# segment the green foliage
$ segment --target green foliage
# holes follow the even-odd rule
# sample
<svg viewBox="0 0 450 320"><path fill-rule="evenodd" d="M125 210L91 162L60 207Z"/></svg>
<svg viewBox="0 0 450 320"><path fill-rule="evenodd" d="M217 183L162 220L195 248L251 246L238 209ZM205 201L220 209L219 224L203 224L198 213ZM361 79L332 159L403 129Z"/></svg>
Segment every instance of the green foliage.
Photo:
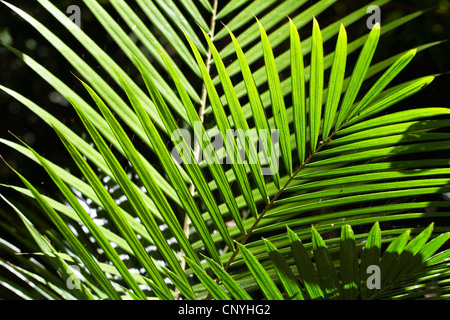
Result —
<svg viewBox="0 0 450 320"><path fill-rule="evenodd" d="M70 171L52 162L24 143L1 139L0 142L36 162L45 170L61 194L58 199L51 198L11 167L27 188L9 184L0 185L34 200L35 208L19 205L0 195L20 219L14 219L1 208L1 228L11 233L0 241L0 248L17 255L13 262L0 258L0 265L12 273L11 279L0 278L0 283L24 299L226 299L365 299L448 298L449 251L444 248L450 237L446 223L450 203L439 197L450 189L450 160L445 152L450 146L448 107L419 108L390 111L390 107L432 83L434 75L399 83L397 77L417 53L439 43L425 44L372 65L377 46L383 46L382 35L417 17L421 11L372 29L367 35L348 43L346 26L365 18L365 6L321 30L316 17L336 1L320 1L303 9L304 1L231 1L218 12L217 1L162 1L156 5L151 1L136 2L153 27L149 28L124 0L109 1L143 47L139 46L96 0L84 0L85 4L132 63L145 86L145 90L94 41L48 0L37 2L64 26L123 90L119 94L88 63L38 20L8 2L1 2L36 29L64 56L77 72L92 101L84 99L33 58L4 44L70 102L89 136L79 134L21 93L0 85L1 90L18 100L53 128L79 171ZM277 129L279 141L266 153L246 142L246 133ZM90 199L91 207L102 211L110 224L103 226L96 223L80 196ZM125 207L106 188L102 177L109 177L128 201ZM181 129L188 130L200 141L193 145L184 139L166 142ZM219 130L225 148L208 153L213 129ZM354 68L347 73L349 54L360 49ZM335 51L325 56L324 45L336 36ZM257 135L260 144L272 146L272 135ZM183 150L181 165L173 161L171 150ZM312 27L312 36L301 40L299 28ZM276 168L267 176L261 170L267 162ZM131 255L134 266L124 262L119 252ZM143 142L144 148L138 148L130 137L131 133ZM235 139L225 134L230 129L240 130ZM234 16L221 28L217 19ZM77 231L84 226L91 241ZM278 73L286 71L291 75L282 80ZM202 12L212 17L209 27ZM390 1L381 0L371 3L380 6ZM264 65L256 71L253 66L256 61ZM9 239L19 242L23 247L16 248ZM194 82L204 85L197 93ZM238 146L246 146L244 153L238 152ZM255 22L253 15L265 14ZM370 79L383 71L377 81ZM223 161L228 158L236 160L230 164ZM176 244L168 243L168 233ZM130 269L143 269L138 275Z"/></svg>

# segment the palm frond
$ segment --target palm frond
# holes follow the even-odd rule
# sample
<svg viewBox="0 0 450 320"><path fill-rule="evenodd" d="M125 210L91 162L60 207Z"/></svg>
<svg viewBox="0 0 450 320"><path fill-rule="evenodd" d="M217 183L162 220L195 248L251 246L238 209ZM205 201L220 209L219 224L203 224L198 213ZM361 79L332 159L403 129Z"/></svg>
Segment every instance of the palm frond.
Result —
<svg viewBox="0 0 450 320"><path fill-rule="evenodd" d="M33 58L9 46L5 46L70 102L89 136L80 135L27 97L3 85L0 89L30 109L55 131L81 175L70 172L26 145L4 139L0 142L43 167L61 194L57 200L47 195L12 168L26 188L6 182L0 186L12 189L47 215L45 219L1 196L20 218L16 222L1 210L1 229L18 228L32 234L33 243L12 232L0 245L15 253L11 238L23 245L23 250L49 265L51 272L21 255L8 266L2 257L0 263L17 279L29 279L36 289L32 290L13 280L0 278L0 283L22 298L74 299L206 299L365 299L448 298L448 251L443 250L450 236L444 217L449 217L449 202L439 197L450 190L450 160L443 151L450 149L449 121L450 111L446 107L418 108L391 111L387 109L429 85L436 76L424 75L420 78L399 81L398 77L418 52L436 46L441 42L425 44L371 64L387 33L424 13L415 12L381 26L377 23L369 33L350 42L346 28L366 15L365 6L322 28L317 17L337 1L328 0L309 5L304 1L233 0L219 10L217 1L136 1L143 14L137 15L124 0L109 1L129 29L125 30L103 6L93 0L83 2L136 69L134 78L49 0L37 2L76 39L123 91L119 93L89 64L41 22L11 3L1 2L43 35L79 74L80 82L94 102L86 100ZM98 226L79 196L87 197L113 224ZM82 266L81 286L75 292L64 287L65 279L76 277L70 267L74 265ZM123 207L106 188L102 176L112 179L128 203ZM120 251L129 254L142 274L134 274L121 258ZM312 27L311 37L300 39L302 27ZM349 55L359 50L355 66L350 70ZM327 42L336 38L335 51L326 54ZM143 146L135 146L131 134L143 141ZM76 231L84 227L93 240L85 241L86 234ZM370 3L381 7L390 1L381 0ZM133 33L143 46L138 46L128 32ZM218 19L226 19L228 25L220 26ZM101 248L101 260L94 258ZM139 181L129 178L134 173Z"/></svg>

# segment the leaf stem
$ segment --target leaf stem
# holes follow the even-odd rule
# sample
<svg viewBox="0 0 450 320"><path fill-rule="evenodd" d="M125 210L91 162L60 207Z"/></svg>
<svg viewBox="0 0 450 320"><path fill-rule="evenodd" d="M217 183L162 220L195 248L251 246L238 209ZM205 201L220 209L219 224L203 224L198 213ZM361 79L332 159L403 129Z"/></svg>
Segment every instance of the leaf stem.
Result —
<svg viewBox="0 0 450 320"><path fill-rule="evenodd" d="M245 244L259 223L265 215L271 208L275 202L281 195L286 188L287 188L290 183L296 176L309 162L320 150L326 143L326 141L319 145L316 149L296 170L284 185L280 189L269 202L248 231L240 243ZM227 263L223 268L227 271L239 251L237 247L236 249L230 257ZM333 133L327 140L331 138L335 133Z"/></svg>
<svg viewBox="0 0 450 320"><path fill-rule="evenodd" d="M255 221L244 237L241 241L240 244L244 245L250 237L264 216L268 212L290 183L296 176L311 160L330 140L338 131L334 131L328 138L318 145L315 151L294 171L292 175L288 180L273 197ZM237 246L236 249L232 254L224 267L224 270L227 271L236 257L239 251ZM209 293L205 299L207 300L211 299L211 295ZM216 283L220 283L220 279L216 279Z"/></svg>

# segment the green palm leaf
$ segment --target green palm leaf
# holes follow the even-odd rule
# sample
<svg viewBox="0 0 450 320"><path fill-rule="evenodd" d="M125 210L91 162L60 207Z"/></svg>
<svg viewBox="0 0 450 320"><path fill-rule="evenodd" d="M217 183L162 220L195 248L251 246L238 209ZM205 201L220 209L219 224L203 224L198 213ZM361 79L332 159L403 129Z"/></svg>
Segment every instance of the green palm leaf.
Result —
<svg viewBox="0 0 450 320"><path fill-rule="evenodd" d="M0 4L15 13L48 41L69 63L94 103L90 102L36 60L9 45L4 46L71 103L88 135L80 132L17 91L0 84L1 90L27 107L54 130L76 164L71 170L39 154L36 149L1 138L0 143L44 168L57 189L58 196L50 196L42 185L39 189L12 167L26 188L4 180L1 185L25 203L1 195L18 220L0 208L0 229L9 236L0 236L0 247L7 253L0 263L12 278L0 277L0 283L22 298L71 299L264 299L272 300L449 298L449 252L444 250L450 235L446 219L449 214L450 160L445 152L450 146L448 107L404 107L398 103L428 86L438 75L427 75L401 80L418 52L441 46L439 41L408 49L377 62L377 50L393 30L426 13L421 10L373 27L369 34L353 37L350 26L366 19L366 5L327 25L320 16L337 2L328 0L310 4L305 1L232 0L224 5L218 1L137 1L135 7L122 0L110 0L114 15L97 1L87 0L83 2L127 62L116 61L90 37L88 29L78 28L64 12L47 0L37 1L99 64L94 68L44 23L21 9L4 1ZM75 276L70 265L82 265L82 286L74 292L64 287L65 278ZM90 214L90 207L105 216L108 223L100 226ZM105 185L108 179L126 201L120 200ZM384 6L390 0L377 0L368 5ZM37 288L29 288L17 279L26 279ZM18 251L29 253L37 261L18 255ZM130 262L122 261L121 251L129 256Z"/></svg>

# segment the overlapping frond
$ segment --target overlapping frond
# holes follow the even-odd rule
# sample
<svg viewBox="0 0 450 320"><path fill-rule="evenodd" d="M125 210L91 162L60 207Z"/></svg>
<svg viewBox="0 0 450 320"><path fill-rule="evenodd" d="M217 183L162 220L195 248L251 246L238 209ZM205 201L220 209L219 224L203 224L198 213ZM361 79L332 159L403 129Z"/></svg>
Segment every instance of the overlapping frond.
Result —
<svg viewBox="0 0 450 320"><path fill-rule="evenodd" d="M435 78L429 75L402 83L391 84L418 52L437 44L426 44L372 65L377 46L382 44L382 35L421 14L415 13L382 26L376 24L367 35L348 43L346 27L365 15L365 7L322 29L315 17L337 1L321 1L306 8L306 1L231 1L217 13L217 2L181 0L179 5L172 1L136 1L142 11L161 34L159 40L124 0L110 0L112 6L148 52L144 53L118 23L96 0L83 1L130 61L145 84L143 88L49 0L38 0L86 49L123 90L127 99L121 98L99 74L43 24L15 6L2 1L46 38L82 76L82 83L94 102L86 101L35 60L14 48L9 48L72 104L92 141L92 145L31 100L2 85L0 89L25 105L55 130L82 175L82 179L21 144L1 138L1 142L41 165L53 180L64 200L50 199L15 171L27 188L3 184L36 201L63 239L51 235L58 252L38 230L47 225L39 216L4 199L19 214L21 225L5 217L5 225L28 229L37 245L23 242L29 252L41 252L64 277L76 278L68 265L82 265L82 283L74 292L31 260L17 259L34 270L26 273L20 264L8 267L17 276L30 278L40 289L28 297L147 299L146 286L152 298L173 299L181 295L187 299L330 299L448 297L449 284L441 279L448 272L448 251L437 253L450 237L447 225L409 228L401 224L425 218L433 220L450 215L449 202L438 197L450 189L450 159L443 151L450 148L448 107L383 111L427 86ZM69 224L85 226L110 264L99 261L84 246ZM82 194L104 211L114 227L110 229L96 225L77 197ZM114 181L127 199L128 207L120 206L104 186L94 168ZM118 249L132 255L144 271L142 275L131 274L119 256ZM372 265L381 269L380 288L368 288L367 271ZM131 180L119 160L125 158L142 185ZM147 150L138 150L128 136L129 131L143 141ZM335 51L326 55L323 44L336 37ZM355 66L349 69L347 58L353 51L360 51ZM298 29L310 25L311 37L301 40ZM274 50L287 39L290 47L279 55ZM365 81L383 72L368 90L363 89ZM155 246L159 258L149 255L145 245ZM176 60L161 43L168 42L177 54ZM225 26L219 28L218 19L234 15ZM209 26L201 12L206 10L213 17ZM12 252L16 250L5 240L0 245ZM169 244L164 229L174 238L175 246ZM374 225L369 233L352 231ZM198 283L191 284L187 275L194 273ZM29 290L8 284L16 293ZM260 60L264 66L254 71L253 63ZM194 81L204 85L201 92L196 92ZM380 6L390 1L381 0L371 3ZM229 41L219 49L217 41ZM212 140L224 142L219 149ZM256 22L253 16L265 12ZM202 120L209 113L213 121ZM145 55L149 53L158 69ZM410 233L418 234L408 243ZM281 71L290 75L281 80ZM48 286L40 280L48 276Z"/></svg>

